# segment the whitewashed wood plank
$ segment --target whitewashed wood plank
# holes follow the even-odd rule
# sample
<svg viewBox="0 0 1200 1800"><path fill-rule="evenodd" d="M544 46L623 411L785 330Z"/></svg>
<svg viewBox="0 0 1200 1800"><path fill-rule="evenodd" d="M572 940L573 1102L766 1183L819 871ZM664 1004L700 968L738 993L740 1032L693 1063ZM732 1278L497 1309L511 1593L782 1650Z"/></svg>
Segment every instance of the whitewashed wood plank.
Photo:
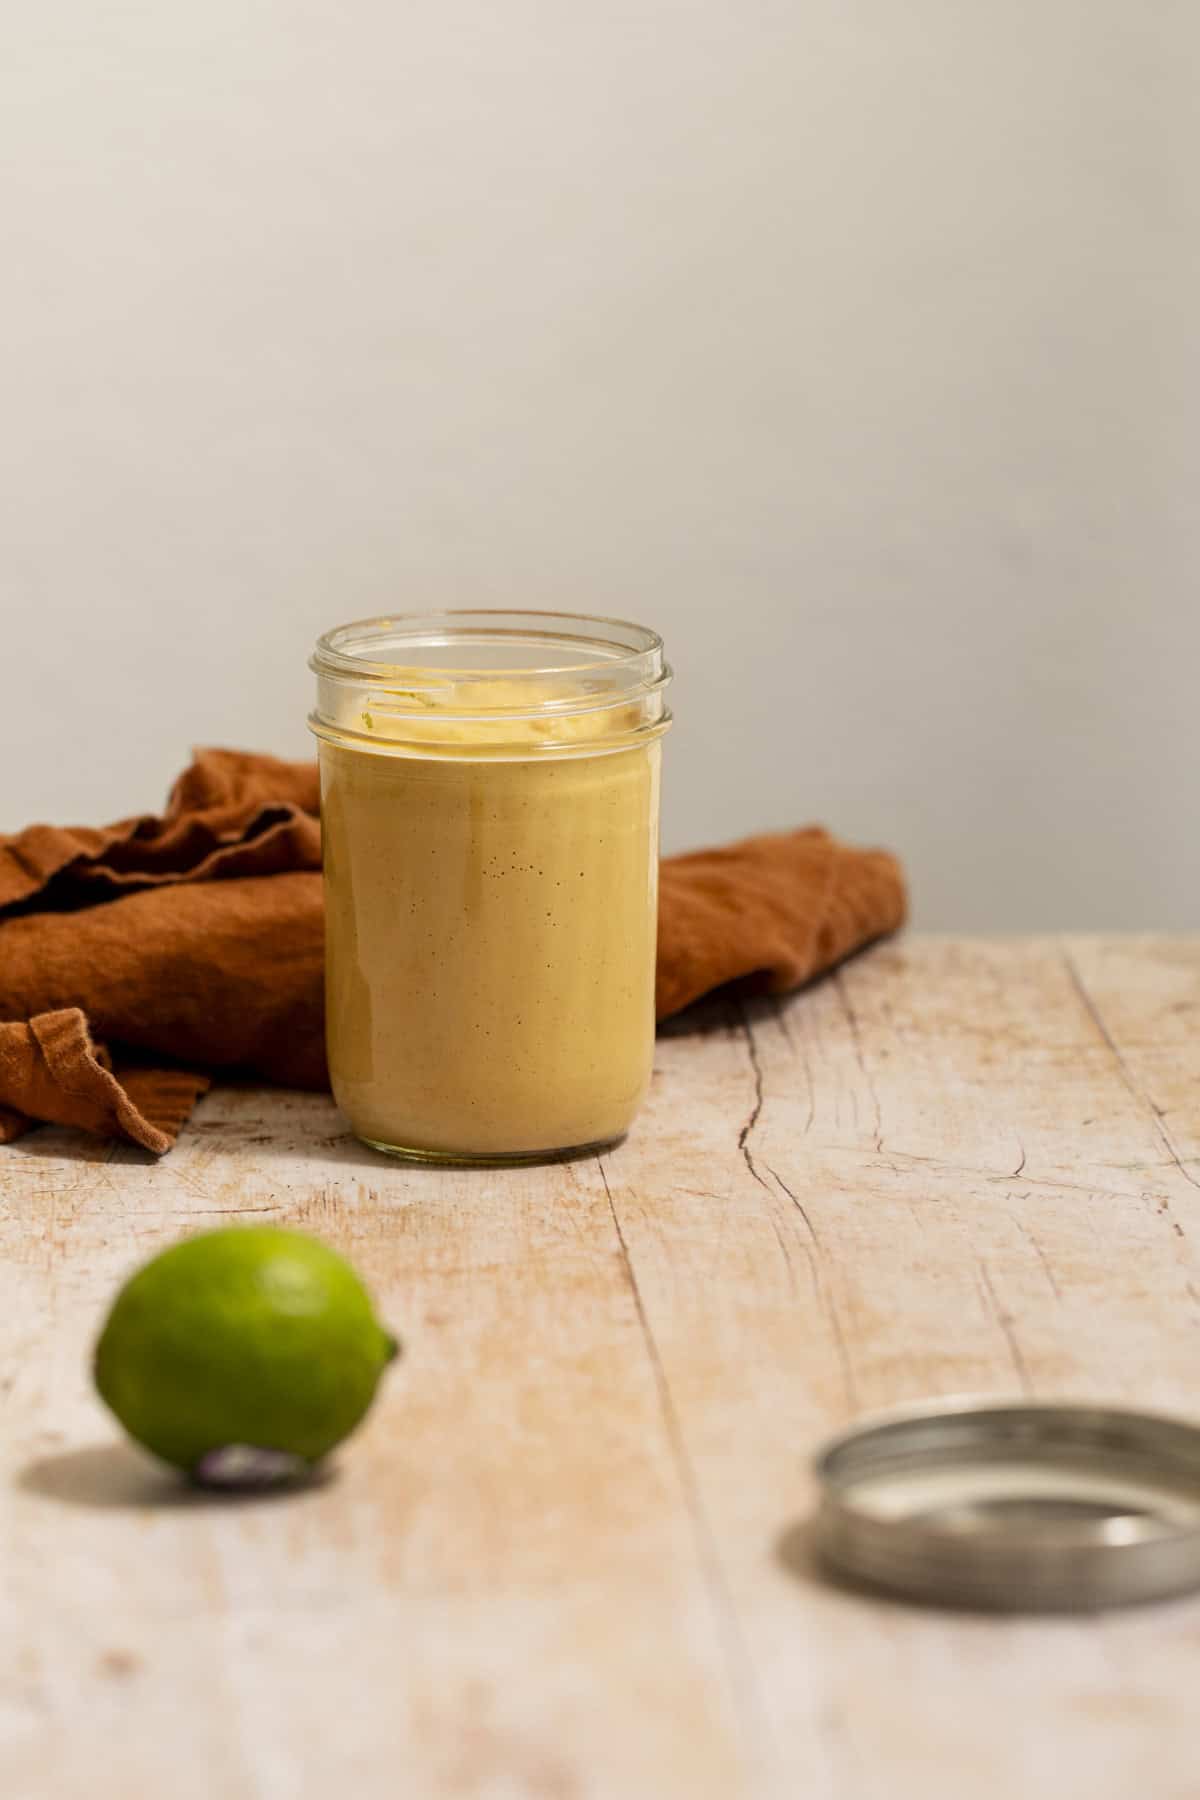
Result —
<svg viewBox="0 0 1200 1800"><path fill-rule="evenodd" d="M626 1145L601 1162L493 1175L401 1169L353 1146L324 1099L221 1088L164 1164L44 1132L0 1156L0 1310L3 1588L0 1762L5 1796L313 1795L352 1780L359 1794L621 1800L792 1795L989 1800L1039 1794L1194 1794L1193 1704L1200 1621L1196 1602L1096 1621L980 1621L885 1606L828 1588L798 1555L794 1526L811 1504L805 1461L823 1432L864 1408L962 1388L1104 1395L1192 1406L1197 1325L1196 1034L1200 955L1186 940L906 941L882 947L790 1003L716 1007L703 1031L665 1036L648 1113ZM243 1216L305 1225L355 1258L411 1349L334 1483L285 1501L230 1507L183 1502L120 1451L87 1386L86 1349L120 1273L181 1232Z"/></svg>
<svg viewBox="0 0 1200 1800"><path fill-rule="evenodd" d="M1058 1793L1065 1745L1075 1754L1070 1791L1124 1797L1140 1782L1165 1795L1190 1792L1196 1603L1158 1612L1156 1622L986 1622L925 1615L830 1592L805 1571L791 1578L765 1550L785 1517L804 1518L811 1500L802 1463L818 1437L857 1411L959 1391L1094 1395L1196 1410L1196 1311L1189 1241L1195 1190L1157 1151L1153 1116L1123 1081L1056 942L942 942L918 939L882 948L781 1010L761 1004L717 1015L706 1036L668 1041L650 1128L608 1170L706 1520L718 1553L780 1776L816 1792L917 1796ZM703 1186L678 1175L686 1154L671 1095L684 1085L708 1173ZM1138 1643L1140 1666L1126 1666L1121 1645Z"/></svg>

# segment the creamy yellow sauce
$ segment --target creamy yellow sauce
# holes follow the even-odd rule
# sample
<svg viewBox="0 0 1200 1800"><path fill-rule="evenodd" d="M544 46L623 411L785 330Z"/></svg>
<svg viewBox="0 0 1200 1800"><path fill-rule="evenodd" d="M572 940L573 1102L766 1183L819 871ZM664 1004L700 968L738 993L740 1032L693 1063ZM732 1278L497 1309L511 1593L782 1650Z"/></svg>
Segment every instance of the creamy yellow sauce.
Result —
<svg viewBox="0 0 1200 1800"><path fill-rule="evenodd" d="M555 720L555 741L596 739L595 752L539 753L543 719L447 719L437 733L437 754L411 749L412 725L402 712L388 711L385 694L358 728L382 739L379 753L327 740L320 745L327 913L327 1043L334 1095L358 1135L383 1146L442 1156L532 1155L613 1140L627 1130L649 1082L653 1049L659 741L606 750L603 736L627 732L629 722L617 711ZM471 694L489 708L523 705L529 684L496 682Z"/></svg>

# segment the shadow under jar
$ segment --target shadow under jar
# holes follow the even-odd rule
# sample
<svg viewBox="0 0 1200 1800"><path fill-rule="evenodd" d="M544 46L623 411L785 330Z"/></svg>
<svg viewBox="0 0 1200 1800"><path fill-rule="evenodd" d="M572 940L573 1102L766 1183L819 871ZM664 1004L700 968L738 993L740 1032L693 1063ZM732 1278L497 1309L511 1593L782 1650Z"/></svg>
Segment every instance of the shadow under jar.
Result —
<svg viewBox="0 0 1200 1800"><path fill-rule="evenodd" d="M421 1161L531 1161L610 1143L625 1134L648 1087L653 1055L661 738L671 722L664 695L670 676L658 635L638 625L577 614L482 612L399 615L342 626L321 638L312 658L318 698L310 723L319 741L325 874L327 1049L334 1096L357 1135L378 1149Z"/></svg>

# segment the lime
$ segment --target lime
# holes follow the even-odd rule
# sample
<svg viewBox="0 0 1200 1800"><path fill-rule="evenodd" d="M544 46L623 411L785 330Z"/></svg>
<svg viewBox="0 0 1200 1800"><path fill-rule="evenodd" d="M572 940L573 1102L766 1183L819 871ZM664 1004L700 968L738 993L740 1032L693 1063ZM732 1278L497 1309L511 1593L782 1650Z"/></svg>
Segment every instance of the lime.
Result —
<svg viewBox="0 0 1200 1800"><path fill-rule="evenodd" d="M376 1320L369 1297L353 1269L330 1248L303 1233L272 1227L221 1229L187 1239L162 1252L133 1275L117 1295L96 1347L94 1371L98 1392L131 1436L154 1454L203 1481L245 1482L291 1474L321 1459L356 1427L372 1402L381 1373L399 1346Z"/></svg>

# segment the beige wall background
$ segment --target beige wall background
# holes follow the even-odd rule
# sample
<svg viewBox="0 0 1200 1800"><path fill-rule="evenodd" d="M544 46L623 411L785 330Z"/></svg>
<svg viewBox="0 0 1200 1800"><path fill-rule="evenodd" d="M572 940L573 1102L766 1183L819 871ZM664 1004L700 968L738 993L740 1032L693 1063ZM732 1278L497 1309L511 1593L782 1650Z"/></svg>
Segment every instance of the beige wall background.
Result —
<svg viewBox="0 0 1200 1800"><path fill-rule="evenodd" d="M193 742L233 742L305 754L309 642L328 623L406 605L564 605L642 617L667 635L678 677L664 821L668 848L810 819L900 848L912 870L919 922L932 928L1196 925L1200 493L1200 9L1190 0L603 0L364 0L346 9L304 0L42 0L9 13L0 83L0 334L4 704L0 716L0 829L38 817L97 820L156 805Z"/></svg>

